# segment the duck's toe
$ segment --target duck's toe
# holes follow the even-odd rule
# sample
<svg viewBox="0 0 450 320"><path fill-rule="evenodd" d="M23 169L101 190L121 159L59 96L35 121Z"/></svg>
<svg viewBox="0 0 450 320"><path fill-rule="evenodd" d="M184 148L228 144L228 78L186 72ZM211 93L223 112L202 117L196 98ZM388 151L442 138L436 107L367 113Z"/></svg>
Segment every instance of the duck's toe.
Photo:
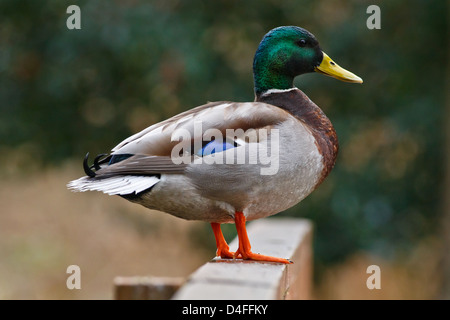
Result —
<svg viewBox="0 0 450 320"><path fill-rule="evenodd" d="M241 253L239 248L235 253L236 257L238 255L243 258L242 259L246 260L250 260L266 262L271 262L287 264L291 264L294 263L290 260L282 258L275 257L259 254L254 253L250 251Z"/></svg>

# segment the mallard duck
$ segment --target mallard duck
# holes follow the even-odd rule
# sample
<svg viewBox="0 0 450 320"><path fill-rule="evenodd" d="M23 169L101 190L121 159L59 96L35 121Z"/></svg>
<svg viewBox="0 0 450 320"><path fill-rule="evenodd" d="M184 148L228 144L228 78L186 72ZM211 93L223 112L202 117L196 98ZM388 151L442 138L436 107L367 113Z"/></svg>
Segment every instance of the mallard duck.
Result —
<svg viewBox="0 0 450 320"><path fill-rule="evenodd" d="M283 263L292 263L287 259L253 253L246 230L246 222L276 214L297 204L318 187L334 167L338 149L338 139L332 124L320 108L292 83L296 76L314 71L350 83L363 83L361 78L337 65L329 56L322 51L314 35L302 28L294 26L283 26L271 30L262 38L253 61L255 101L246 103L224 101L208 103L179 114L145 129L129 137L112 149L111 153L97 156L92 165L88 165L88 153L83 163L86 176L70 182L68 188L79 192L95 190L111 195L118 195L132 202L188 220L201 220L210 223L215 236L217 248L216 255L224 259L244 259ZM239 241L237 252L231 252L221 230L222 223L235 223Z"/></svg>

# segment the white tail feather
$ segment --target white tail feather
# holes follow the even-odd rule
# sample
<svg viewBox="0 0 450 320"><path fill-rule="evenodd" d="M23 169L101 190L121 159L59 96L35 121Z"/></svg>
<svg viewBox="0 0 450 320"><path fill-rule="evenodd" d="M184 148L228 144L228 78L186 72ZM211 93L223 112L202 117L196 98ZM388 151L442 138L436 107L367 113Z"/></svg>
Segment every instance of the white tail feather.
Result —
<svg viewBox="0 0 450 320"><path fill-rule="evenodd" d="M94 179L86 176L70 182L66 185L69 189L76 192L95 191L100 191L106 194L113 195L123 195L135 193L136 194L145 190L151 187L160 181L160 179L154 176L134 176L129 175L125 176L118 176L101 179Z"/></svg>

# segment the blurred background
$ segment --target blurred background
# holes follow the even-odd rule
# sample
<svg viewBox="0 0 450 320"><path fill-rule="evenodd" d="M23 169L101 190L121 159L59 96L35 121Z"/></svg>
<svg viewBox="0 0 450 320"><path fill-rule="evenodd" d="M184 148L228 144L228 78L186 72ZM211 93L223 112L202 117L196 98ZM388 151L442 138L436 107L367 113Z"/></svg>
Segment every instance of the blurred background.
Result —
<svg viewBox="0 0 450 320"><path fill-rule="evenodd" d="M314 33L323 48L338 64L364 78L364 85L351 85L315 73L297 77L295 84L322 108L335 125L341 147L336 167L318 190L298 205L277 216L305 217L314 221L314 298L321 299L450 299L450 189L449 20L449 1L346 1L278 1L175 1L118 0L114 1L0 0L0 299L112 299L112 278L130 275L186 276L215 255L215 243L209 224L181 220L159 212L153 212L119 198L96 193L73 194L64 187L68 181L84 175L81 163L87 151L96 154L108 151L126 137L154 123L206 102L219 100L250 101L254 100L252 70L253 55L263 35L275 26L298 25ZM80 265L82 290L68 290L66 268L72 264ZM375 3L381 8L381 30L368 30L366 7ZM381 267L381 290L368 290L366 269L371 263ZM72 3L81 7L81 30L68 30L66 9ZM224 227L225 236L230 240L235 236L234 225Z"/></svg>

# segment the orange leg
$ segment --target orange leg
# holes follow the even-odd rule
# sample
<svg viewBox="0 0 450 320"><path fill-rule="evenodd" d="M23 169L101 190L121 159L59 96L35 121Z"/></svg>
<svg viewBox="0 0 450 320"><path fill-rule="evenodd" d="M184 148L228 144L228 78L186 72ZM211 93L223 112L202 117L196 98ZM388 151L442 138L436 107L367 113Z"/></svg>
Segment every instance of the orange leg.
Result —
<svg viewBox="0 0 450 320"><path fill-rule="evenodd" d="M219 223L211 223L212 228L215 236L217 249L216 254L216 256L218 256L222 258L230 258L228 259L234 258L234 253L229 251L229 247L222 233L221 228Z"/></svg>
<svg viewBox="0 0 450 320"><path fill-rule="evenodd" d="M241 212L235 212L235 223L238 234L239 242L239 247L235 254L235 256L241 255L243 259L255 260L262 261L275 262L287 264L291 264L292 262L286 259L268 256L257 254L251 252L251 247L249 239L247 233L245 224L246 222L244 214Z"/></svg>

